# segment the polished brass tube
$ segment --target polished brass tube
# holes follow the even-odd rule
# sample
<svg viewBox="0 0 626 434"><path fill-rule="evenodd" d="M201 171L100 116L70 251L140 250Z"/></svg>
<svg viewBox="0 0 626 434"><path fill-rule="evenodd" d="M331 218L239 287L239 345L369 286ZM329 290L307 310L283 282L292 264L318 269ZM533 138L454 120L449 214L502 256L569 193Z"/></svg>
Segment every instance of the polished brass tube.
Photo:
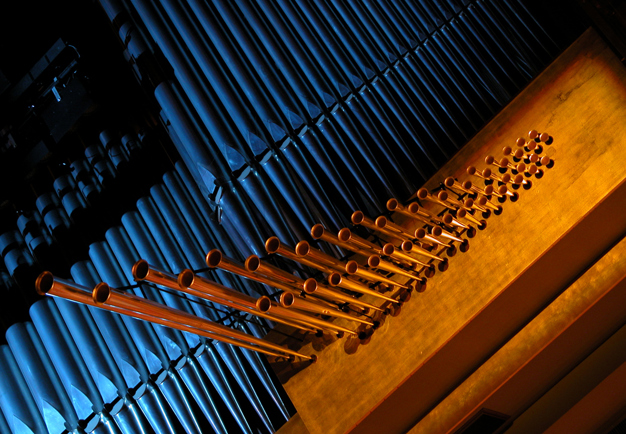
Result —
<svg viewBox="0 0 626 434"><path fill-rule="evenodd" d="M471 187L471 181L470 183L470 187L468 187L466 183L470 181L466 181L462 183L457 182L453 177L449 177L444 180L444 185L448 188L454 189L468 194L473 194L474 192L470 189Z"/></svg>
<svg viewBox="0 0 626 434"><path fill-rule="evenodd" d="M314 278L310 278L305 281L304 287L304 293L328 300L357 306L363 309L384 312L385 310L369 303L360 300L352 296L320 284Z"/></svg>
<svg viewBox="0 0 626 434"><path fill-rule="evenodd" d="M320 224L317 224L312 227L311 231L311 235L315 241L319 239L336 245L344 249L351 251L355 253L360 254L367 256L371 254L371 249L360 246L352 242L341 241L338 237L333 234L329 232Z"/></svg>
<svg viewBox="0 0 626 434"><path fill-rule="evenodd" d="M472 210L484 212L487 212L487 208L482 204L480 203L486 202L486 198L483 196L479 198L478 199L472 206Z"/></svg>
<svg viewBox="0 0 626 434"><path fill-rule="evenodd" d="M368 265L373 268L391 272L412 279L419 278L414 274L409 272L389 262L383 260L377 255L372 255L368 257Z"/></svg>
<svg viewBox="0 0 626 434"><path fill-rule="evenodd" d="M379 227L374 221L367 217L360 211L354 211L351 217L351 220L354 225L361 225L373 231L383 235L386 237L394 239L404 239L393 231L388 229Z"/></svg>
<svg viewBox="0 0 626 434"><path fill-rule="evenodd" d="M442 190L437 194L437 198L453 206L457 210L462 208L467 210L471 210L473 206L474 202L472 198L466 198L461 201L453 198L449 196L447 192Z"/></svg>
<svg viewBox="0 0 626 434"><path fill-rule="evenodd" d="M443 242L433 236L428 234L424 228L418 228L415 232L415 237L421 241L421 240L425 240L425 241L430 243L431 244L435 244L447 247L448 248L452 247L451 245Z"/></svg>
<svg viewBox="0 0 626 434"><path fill-rule="evenodd" d="M430 234L436 237L437 237L441 236L450 240L459 242L463 244L464 240L450 232L445 230L438 226L435 226L430 229Z"/></svg>
<svg viewBox="0 0 626 434"><path fill-rule="evenodd" d="M425 188L420 188L417 193L417 198L421 200L426 200L440 205L450 209L455 210L456 208L446 202L444 198L443 200L438 196L434 196ZM446 198L447 198L447 193L443 192Z"/></svg>
<svg viewBox="0 0 626 434"><path fill-rule="evenodd" d="M478 205L491 210L496 211L500 211L502 208L499 206L494 204L485 197L481 197L479 201L478 200Z"/></svg>
<svg viewBox="0 0 626 434"><path fill-rule="evenodd" d="M548 133L544 132L542 133L541 133L539 137L540 141L545 143L549 141L550 139L550 135Z"/></svg>
<svg viewBox="0 0 626 434"><path fill-rule="evenodd" d="M307 358L311 358L268 341L254 337L238 330L193 315L180 310L169 307L156 302L111 288L105 283L100 283L94 289L91 295L96 306L112 307L126 310L128 315L181 330L187 331L227 343L262 352L270 351L274 355L282 356L287 355Z"/></svg>
<svg viewBox="0 0 626 434"><path fill-rule="evenodd" d="M374 222L376 226L382 229L387 230L396 234L395 238L402 240L411 240L415 238L411 233L407 232L404 228L394 223L389 221L385 216L379 216Z"/></svg>
<svg viewBox="0 0 626 434"><path fill-rule="evenodd" d="M509 190L507 186L506 185L502 185L498 188L498 192L499 192L501 196L508 196L512 198L517 198L518 196L517 192L516 192Z"/></svg>
<svg viewBox="0 0 626 434"><path fill-rule="evenodd" d="M149 265L147 261L143 259L141 259L135 263L131 269L134 280L139 281L145 280L149 282L171 288L178 289L178 283L176 275L159 269Z"/></svg>
<svg viewBox="0 0 626 434"><path fill-rule="evenodd" d="M419 206L416 202L411 202L406 208L408 211L416 216L416 218L427 219L425 222L430 224L435 223L443 223L442 219L434 213L424 208Z"/></svg>
<svg viewBox="0 0 626 434"><path fill-rule="evenodd" d="M516 140L516 144L518 147L522 147L525 146L526 142L526 140L522 137L521 137Z"/></svg>
<svg viewBox="0 0 626 434"><path fill-rule="evenodd" d="M433 224L434 222L431 218L426 215L421 214L414 212L409 211L409 206L406 207L400 204L397 199L393 198L388 200L386 205L388 210L392 212L397 212L401 214L428 224ZM419 208L419 206L415 203L413 204Z"/></svg>
<svg viewBox="0 0 626 434"><path fill-rule="evenodd" d="M276 281L281 281L294 287L303 285L304 280L286 271L272 265L264 262L256 255L250 255L246 260L244 264L246 270L253 273L264 275Z"/></svg>
<svg viewBox="0 0 626 434"><path fill-rule="evenodd" d="M413 265L428 267L431 265L420 261L398 249L392 244L388 242L383 248L383 253L384 255L396 260ZM403 245L411 246L412 249L413 244L409 241L403 243Z"/></svg>
<svg viewBox="0 0 626 434"><path fill-rule="evenodd" d="M207 254L206 259L207 266L210 268L218 268L223 269L232 273L240 275L249 279L254 280L281 290L299 293L303 288L293 286L280 281L275 280L266 276L248 271L245 267L234 260L225 256L217 249L213 249Z"/></svg>
<svg viewBox="0 0 626 434"><path fill-rule="evenodd" d="M533 175L539 171L538 167L534 164L530 164L527 168L526 166L526 170L523 171L521 171L530 175Z"/></svg>
<svg viewBox="0 0 626 434"><path fill-rule="evenodd" d="M338 233L337 237L339 241L346 244L346 245L355 246L360 249L360 253L364 254L366 256L373 254L378 254L382 251L381 247L365 239L353 234L348 228L342 228Z"/></svg>
<svg viewBox="0 0 626 434"><path fill-rule="evenodd" d="M458 218L463 218L470 221L475 224L479 226L483 226L483 222L477 219L471 214L464 210L460 210L456 213Z"/></svg>
<svg viewBox="0 0 626 434"><path fill-rule="evenodd" d="M296 328L316 333L317 329L308 324L282 318L277 316L259 312L256 308L256 298L246 295L205 278L195 275L192 270L185 269L178 276L179 290L232 308Z"/></svg>
<svg viewBox="0 0 626 434"><path fill-rule="evenodd" d="M281 306L288 309L290 308L310 312L317 314L335 317L357 322L368 325L373 326L374 322L368 319L362 319L340 311L336 309L332 309L306 299L287 292L281 293L280 302Z"/></svg>
<svg viewBox="0 0 626 434"><path fill-rule="evenodd" d="M408 286L387 278L376 272L362 268L356 261L352 260L345 263L345 270L349 275L353 275L370 281L370 282L375 283L381 282L390 285L399 286L407 289L411 288Z"/></svg>
<svg viewBox="0 0 626 434"><path fill-rule="evenodd" d="M384 295L376 291L370 289L363 285L344 277L340 273L336 272L328 276L328 282L331 287L340 287L352 291L367 295L396 303L400 302L390 297Z"/></svg>
<svg viewBox="0 0 626 434"><path fill-rule="evenodd" d="M406 254L413 253L417 255L426 256L426 255L431 258L437 260L441 262L445 262L445 260L437 256L432 254L428 251L424 249L418 244L414 243L410 241L406 241L401 244L400 248L402 252ZM427 264L429 267L431 266Z"/></svg>
<svg viewBox="0 0 626 434"><path fill-rule="evenodd" d="M282 256L328 274L336 269L335 268L331 268L325 265L298 254L294 249L281 243L277 237L269 237L265 244L266 249L269 254L277 253ZM303 249L302 245L299 249Z"/></svg>
<svg viewBox="0 0 626 434"><path fill-rule="evenodd" d="M443 219L444 223L448 226L454 226L459 227L465 229L469 229L469 226L463 223L456 219L451 214L447 214L443 216Z"/></svg>
<svg viewBox="0 0 626 434"><path fill-rule="evenodd" d="M505 156L510 156L519 160L523 159L527 160L531 163L536 163L539 159L539 155L535 153L524 153L524 150L521 148L516 149L515 151L510 147L503 147L503 152Z"/></svg>
<svg viewBox="0 0 626 434"><path fill-rule="evenodd" d="M315 248L310 246L308 242L303 240L298 243L295 248L295 252L297 256L301 257L305 257L313 261L323 264L324 266L338 270L343 270L344 264L340 260L319 250Z"/></svg>
<svg viewBox="0 0 626 434"><path fill-rule="evenodd" d="M551 161L550 157L546 155L545 154L542 158L537 161L535 161L535 163L540 164L544 166L547 166ZM538 154L534 154L532 155L536 155Z"/></svg>
<svg viewBox="0 0 626 434"><path fill-rule="evenodd" d="M355 331L349 329L329 322L316 317L311 316L295 310L287 309L280 305L274 302L268 296L261 296L257 303L257 309L262 312L275 313L279 313L281 317L299 319L297 318L307 317L306 321L316 325L320 329L337 333L346 333L352 335L358 335Z"/></svg>
<svg viewBox="0 0 626 434"><path fill-rule="evenodd" d="M500 161L495 159L496 158L490 155L486 157L485 158L484 160L487 165L493 165L499 168L507 168L508 166L506 164L504 165L501 164L501 159ZM506 160L506 163L508 163L508 160Z"/></svg>
<svg viewBox="0 0 626 434"><path fill-rule="evenodd" d="M473 166L469 166L466 170L467 174L471 176L474 176L487 180L491 179L489 178L484 176L482 172L478 170Z"/></svg>

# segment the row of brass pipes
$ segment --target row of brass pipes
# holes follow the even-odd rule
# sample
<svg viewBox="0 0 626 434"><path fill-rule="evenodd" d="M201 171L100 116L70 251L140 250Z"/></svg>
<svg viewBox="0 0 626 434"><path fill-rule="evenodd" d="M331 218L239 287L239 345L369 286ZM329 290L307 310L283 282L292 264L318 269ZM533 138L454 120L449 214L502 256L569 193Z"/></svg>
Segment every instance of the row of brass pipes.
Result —
<svg viewBox="0 0 626 434"><path fill-rule="evenodd" d="M313 239L327 242L354 254L354 258L345 262L314 248L306 241L301 241L294 247L283 245L277 237L270 237L265 244L268 254L277 254L323 273L327 283L322 284L313 278L304 279L268 263L256 255L249 256L243 264L225 256L216 248L205 255L208 268L219 268L283 291L279 303L264 295L257 299L200 276L187 268L177 275L155 268L143 259L134 264L132 271L135 281L145 281L169 288L306 332L361 336L351 328L335 324L320 317L325 316L363 325L373 331L379 324L368 313L388 314L392 305L401 305L404 294L414 290L423 291L428 277L435 273L435 262L441 272L447 269L448 259L439 256L444 251L451 257L457 252L456 242L463 253L469 249L469 241L460 237L464 233L470 238L486 226L486 221L477 217L478 212L485 218L492 212L499 214L503 208L490 199L518 198L515 189L522 185L531 186L528 177L542 172L538 166L549 167L550 157L541 156L541 142L551 144L552 137L532 130L529 134L530 140L517 139L517 148L507 147L503 149L504 157L498 160L491 156L485 158L485 164L499 167L496 174L488 167L480 171L471 165L466 173L484 179L485 185L481 188L469 181L460 182L452 177L446 178L437 194L422 188L416 193L415 200L403 205L395 198L387 200L387 209L395 215L407 217L421 225L412 231L382 215L373 220L357 210L351 216L352 223L366 228L377 236L375 241L360 237L345 227L335 235L318 223L310 230ZM280 358L292 360L298 358L314 361L317 356L303 354L212 321L112 288L103 282L91 289L54 276L48 271L37 277L36 288L41 295L51 295L192 333ZM444 209L439 214L423 205L426 201ZM383 294L380 290L387 292L392 288L400 289L394 297ZM390 277L399 277L407 281L403 283Z"/></svg>

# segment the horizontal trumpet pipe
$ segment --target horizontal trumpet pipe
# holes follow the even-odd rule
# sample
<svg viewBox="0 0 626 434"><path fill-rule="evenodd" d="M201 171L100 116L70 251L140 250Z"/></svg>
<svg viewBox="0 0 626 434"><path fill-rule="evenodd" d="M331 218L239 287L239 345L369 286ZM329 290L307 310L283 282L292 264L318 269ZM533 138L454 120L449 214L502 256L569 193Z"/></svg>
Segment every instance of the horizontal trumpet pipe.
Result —
<svg viewBox="0 0 626 434"><path fill-rule="evenodd" d="M508 196L514 198L518 197L518 195L516 192L509 190L507 186L505 185L501 185L498 189L498 193L500 193L501 197L506 196Z"/></svg>
<svg viewBox="0 0 626 434"><path fill-rule="evenodd" d="M329 232L320 224L315 224L311 229L311 234L312 238L316 240L320 240L328 242L349 251L366 256L372 254L372 249L358 245L352 242L344 241L340 240L337 236Z"/></svg>
<svg viewBox="0 0 626 434"><path fill-rule="evenodd" d="M140 258L132 267L131 271L135 281L141 281L145 280L149 282L171 288L178 289L178 281L176 275L159 269L150 265L146 260Z"/></svg>
<svg viewBox="0 0 626 434"><path fill-rule="evenodd" d="M444 246L450 249L451 245L443 242L433 236L428 234L424 228L418 228L415 232L415 237L420 240L425 240L425 241L430 243L431 244L435 244L443 246Z"/></svg>
<svg viewBox="0 0 626 434"><path fill-rule="evenodd" d="M417 198L421 200L426 200L438 204L447 208L455 210L453 206L443 200L438 196L434 196L425 188L420 188L417 193ZM446 196L447 199L447 193L443 192Z"/></svg>
<svg viewBox="0 0 626 434"><path fill-rule="evenodd" d="M505 183L509 183L511 179L511 175L507 173L506 173L501 176L499 176L493 173L490 168L485 168L482 173L482 174L485 179L489 179L500 182Z"/></svg>
<svg viewBox="0 0 626 434"><path fill-rule="evenodd" d="M336 309L331 309L311 301L287 292L283 292L280 297L280 302L281 306L288 309L290 308L327 316L349 320L372 326L374 325L374 322L368 319L362 319L340 311Z"/></svg>
<svg viewBox="0 0 626 434"><path fill-rule="evenodd" d="M348 245L355 246L360 249L363 254L368 255L373 254L377 254L382 251L381 247L365 239L354 234L347 228L342 228L337 235L339 241Z"/></svg>
<svg viewBox="0 0 626 434"><path fill-rule="evenodd" d="M420 261L409 255L401 250L398 250L393 244L389 243L383 247L383 254L395 260L419 266L430 267L430 265L426 263ZM409 241L402 244L410 245L412 249L413 244Z"/></svg>
<svg viewBox="0 0 626 434"><path fill-rule="evenodd" d="M459 227L465 229L469 229L469 226L463 223L456 219L450 214L445 214L443 218L444 223L448 226L454 226Z"/></svg>
<svg viewBox="0 0 626 434"><path fill-rule="evenodd" d="M305 281L303 288L305 293L317 297L327 300L331 300L340 303L344 303L359 307L363 309L380 311L381 312L385 312L385 310L372 304L360 300L343 292L335 290L334 288L330 288L320 284L313 278L310 278Z"/></svg>
<svg viewBox="0 0 626 434"><path fill-rule="evenodd" d="M311 260L322 264L327 267L337 269L335 270L340 270L345 266L340 260L333 257L313 247L306 241L299 241L295 248L295 252L297 256L301 257L305 257Z"/></svg>
<svg viewBox="0 0 626 434"><path fill-rule="evenodd" d="M284 319L278 316L259 312L256 308L256 299L224 286L210 280L196 275L191 270L185 269L178 276L179 290L201 298L257 316L279 323L310 332L317 332L316 328L310 325L293 320Z"/></svg>
<svg viewBox="0 0 626 434"><path fill-rule="evenodd" d="M515 150L508 146L503 148L503 154L506 156L521 160L523 159L528 161L531 163L536 163L539 159L539 155L535 153L525 153L521 147Z"/></svg>
<svg viewBox="0 0 626 434"><path fill-rule="evenodd" d="M394 237L403 240L409 240L414 239L414 236L408 232L402 227L394 223L389 221L386 217L382 216L378 216L374 223L378 227L387 230L396 234L398 234Z"/></svg>
<svg viewBox="0 0 626 434"><path fill-rule="evenodd" d="M463 192L464 193L471 194L475 193L471 190L471 183L470 181L466 181L462 183L457 182L453 177L449 177L444 180L444 185L448 188ZM469 182L469 188L467 184L467 183Z"/></svg>
<svg viewBox="0 0 626 434"><path fill-rule="evenodd" d="M486 209L489 209L495 211L500 211L501 207L494 204L485 197L482 197L478 202L478 204Z"/></svg>
<svg viewBox="0 0 626 434"><path fill-rule="evenodd" d="M450 232L446 231L440 227L436 226L430 229L430 234L433 236L438 237L440 236L448 239L452 241L456 241L460 243L464 243L464 240Z"/></svg>
<svg viewBox="0 0 626 434"><path fill-rule="evenodd" d="M479 226L482 226L483 224L480 220L476 219L473 215L468 212L464 210L460 210L456 213L458 218L463 218L470 221L475 224Z"/></svg>
<svg viewBox="0 0 626 434"><path fill-rule="evenodd" d="M325 273L329 273L335 270L331 268L319 262L314 261L302 255L297 254L294 249L281 243L277 237L269 237L265 244L266 251L270 254L276 253L284 257ZM300 250L304 249L301 245Z"/></svg>
<svg viewBox="0 0 626 434"><path fill-rule="evenodd" d="M410 213L415 215L417 219L418 218L422 220L429 224L436 223L443 223L443 221L440 217L426 209L420 206L416 203L412 201L406 208Z"/></svg>
<svg viewBox="0 0 626 434"><path fill-rule="evenodd" d="M264 275L274 280L283 282L290 285L295 286L301 285L304 281L304 280L286 271L272 265L264 262L256 255L250 255L246 260L244 264L245 269L250 272Z"/></svg>
<svg viewBox="0 0 626 434"><path fill-rule="evenodd" d="M449 196L447 192L442 190L438 193L437 197L441 200L451 205L456 209L460 209L462 208L467 210L471 210L474 203L472 198L466 198L461 201L453 198Z"/></svg>
<svg viewBox="0 0 626 434"><path fill-rule="evenodd" d="M487 165L493 165L499 168L505 168L505 170L508 166L508 160L506 160L506 164L502 165L501 162L503 161L499 160L496 160L494 156L488 155L484 160Z"/></svg>
<svg viewBox="0 0 626 434"><path fill-rule="evenodd" d="M257 351L268 351L301 357L310 358L301 354L265 340L257 338L240 331L187 313L131 294L121 292L109 287L106 283L100 283L93 290L93 300L96 305L114 307L126 310L134 315L139 314L146 315L148 321L159 323L169 323L164 325L186 331L190 331L223 342L240 346Z"/></svg>
<svg viewBox="0 0 626 434"><path fill-rule="evenodd" d="M340 287L348 290L378 298L395 303L399 303L400 302L390 297L384 295L376 291L370 289L360 284L342 276L340 273L336 272L328 276L328 281L331 287Z"/></svg>
<svg viewBox="0 0 626 434"><path fill-rule="evenodd" d="M261 312L273 313L278 314L282 317L296 319L306 317L306 321L316 325L317 328L327 331L337 333L346 333L352 335L357 335L356 332L345 327L340 326L313 316L302 313L291 309L287 309L273 301L268 296L263 296L258 299L257 305L257 309Z"/></svg>
<svg viewBox="0 0 626 434"><path fill-rule="evenodd" d="M482 172L478 170L473 166L469 166L466 170L467 174L471 176L475 176L481 178L485 180L490 180L490 178L489 177L485 177Z"/></svg>
<svg viewBox="0 0 626 434"><path fill-rule="evenodd" d="M384 235L386 237L394 239L404 239L398 235L400 234L386 228L379 227L374 221L364 215L362 211L356 211L351 215L351 220L354 225L361 225L369 229L374 232Z"/></svg>
<svg viewBox="0 0 626 434"><path fill-rule="evenodd" d="M433 254L419 246L409 241L402 244L405 245L409 245L406 243L411 243L412 247L412 248L408 250L413 252L418 255L425 256L434 260L443 262L445 260Z"/></svg>
<svg viewBox="0 0 626 434"><path fill-rule="evenodd" d="M368 265L373 268L382 270L390 272L407 277L411 279L416 279L417 276L391 263L383 260L377 255L372 255L368 257Z"/></svg>
<svg viewBox="0 0 626 434"><path fill-rule="evenodd" d="M352 260L345 263L345 270L349 275L353 275L360 278L368 280L373 283L381 282L389 285L398 286L408 289L409 286L399 283L387 278L376 272L362 268L356 261Z"/></svg>
<svg viewBox="0 0 626 434"><path fill-rule="evenodd" d="M210 268L219 268L241 276L267 285L284 291L295 292L299 293L302 288L290 285L280 281L275 280L266 276L248 271L245 267L234 260L223 255L219 249L213 249L207 254L206 259L207 266Z"/></svg>

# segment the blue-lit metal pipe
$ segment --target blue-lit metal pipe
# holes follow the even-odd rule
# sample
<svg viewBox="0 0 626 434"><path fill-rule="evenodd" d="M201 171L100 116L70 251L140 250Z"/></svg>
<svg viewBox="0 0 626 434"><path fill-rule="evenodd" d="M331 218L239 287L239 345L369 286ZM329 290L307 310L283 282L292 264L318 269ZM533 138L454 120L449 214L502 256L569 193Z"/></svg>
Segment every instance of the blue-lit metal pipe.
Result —
<svg viewBox="0 0 626 434"><path fill-rule="evenodd" d="M64 427L69 431L77 429L79 425L79 421L70 399L67 395L43 345L31 322L13 324L7 331L6 338L10 348L29 388L39 411L42 416L47 427L50 432L57 432Z"/></svg>
<svg viewBox="0 0 626 434"><path fill-rule="evenodd" d="M2 345L0 348L0 377L0 407L10 427L10 431L5 431L15 433L22 432L26 433L31 432L34 434L42 433L47 431L45 423L41 414L38 410L37 405L11 351L7 345ZM63 427L63 425L58 425L57 429Z"/></svg>
<svg viewBox="0 0 626 434"><path fill-rule="evenodd" d="M53 300L48 297L38 301L31 306L29 312L36 330L49 356L53 366L61 381L79 419L83 421L85 430L89 432L95 428L99 421L99 415L104 409L104 403L97 387L90 375L88 370Z"/></svg>

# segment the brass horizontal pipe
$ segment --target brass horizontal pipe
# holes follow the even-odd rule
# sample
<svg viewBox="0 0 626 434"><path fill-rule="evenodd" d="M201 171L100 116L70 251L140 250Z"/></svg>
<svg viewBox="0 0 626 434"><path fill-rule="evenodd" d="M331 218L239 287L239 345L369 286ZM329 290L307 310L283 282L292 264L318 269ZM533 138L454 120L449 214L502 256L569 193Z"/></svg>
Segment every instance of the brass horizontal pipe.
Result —
<svg viewBox="0 0 626 434"><path fill-rule="evenodd" d="M493 173L490 168L485 168L482 173L482 174L485 179L489 179L500 182L505 183L509 183L511 179L511 175L507 173L506 173L501 176L499 176Z"/></svg>
<svg viewBox="0 0 626 434"><path fill-rule="evenodd" d="M461 192L469 194L473 194L474 193L471 189L471 181L466 181L462 183L459 182L452 177L449 177L444 180L444 185L448 188L454 189ZM469 186L466 184L469 182Z"/></svg>
<svg viewBox="0 0 626 434"><path fill-rule="evenodd" d="M360 252L367 256L373 254L378 254L382 251L381 247L365 239L354 234L347 228L342 228L337 235L338 240L346 245L355 246L360 249Z"/></svg>
<svg viewBox="0 0 626 434"><path fill-rule="evenodd" d="M506 160L506 162L507 164L503 165L501 164L501 160L497 160L492 156L490 155L486 157L485 158L484 160L487 165L493 165L499 168L506 168L508 167L508 160Z"/></svg>
<svg viewBox="0 0 626 434"><path fill-rule="evenodd" d="M425 229L423 228L418 228L415 232L415 237L420 240L424 240L429 243L444 246L448 248L452 247L451 245L441 241L435 237L427 233Z"/></svg>
<svg viewBox="0 0 626 434"><path fill-rule="evenodd" d="M447 192L442 190L437 194L437 198L451 205L456 209L461 209L471 210L473 206L474 202L472 198L466 198L462 200L458 200L453 198L449 196Z"/></svg>
<svg viewBox="0 0 626 434"><path fill-rule="evenodd" d="M443 219L444 223L448 226L454 226L459 227L465 229L469 229L469 226L463 223L456 219L451 214L447 214L443 216Z"/></svg>
<svg viewBox="0 0 626 434"><path fill-rule="evenodd" d="M277 237L269 237L265 244L266 251L270 254L276 253L284 257L307 266L325 273L329 273L335 270L327 266L302 255L298 255L294 249L281 243ZM300 246L300 250L302 250L304 246Z"/></svg>
<svg viewBox="0 0 626 434"><path fill-rule="evenodd" d="M481 197L479 201L478 200L478 205L491 210L496 211L500 211L502 208L499 206L494 204L485 197Z"/></svg>
<svg viewBox="0 0 626 434"><path fill-rule="evenodd" d="M539 171L538 167L534 164L530 164L523 172L528 174L533 175Z"/></svg>
<svg viewBox="0 0 626 434"><path fill-rule="evenodd" d="M276 281L281 281L289 285L296 286L303 284L304 280L284 270L262 261L257 255L250 255L246 260L244 264L245 269L250 272L264 275Z"/></svg>
<svg viewBox="0 0 626 434"><path fill-rule="evenodd" d="M503 155L508 156L515 158L519 160L523 159L528 161L531 163L536 163L539 159L539 155L535 153L525 153L521 147L515 150L508 146L503 148Z"/></svg>
<svg viewBox="0 0 626 434"><path fill-rule="evenodd" d="M417 277L416 275L401 268L389 262L383 260L377 255L372 255L368 257L368 265L373 268L395 273L411 279L416 279Z"/></svg>
<svg viewBox="0 0 626 434"><path fill-rule="evenodd" d="M345 327L337 325L319 318L294 310L285 308L279 304L272 301L268 296L263 296L258 299L257 308L260 312L275 313L280 315L281 317L297 319L303 317L307 317L307 322L314 324L320 329L330 332L340 333L340 337L344 334L357 335L356 332Z"/></svg>
<svg viewBox="0 0 626 434"><path fill-rule="evenodd" d="M361 225L367 228L372 231L383 235L386 237L394 239L404 239L398 236L400 235L391 230L384 228L379 227L373 220L365 216L363 212L356 210L351 216L351 220L354 225Z"/></svg>
<svg viewBox="0 0 626 434"><path fill-rule="evenodd" d="M521 137L516 140L516 146L521 147L525 146L526 142L526 140L522 137Z"/></svg>
<svg viewBox="0 0 626 434"><path fill-rule="evenodd" d="M305 257L313 261L317 261L325 266L333 268L337 270L343 269L344 265L340 260L319 250L315 248L310 246L308 242L303 240L298 243L295 248L295 252L297 256L301 257Z"/></svg>
<svg viewBox="0 0 626 434"><path fill-rule="evenodd" d="M387 230L397 234L395 237L401 240L411 240L415 238L411 233L407 232L404 228L394 223L389 221L386 217L380 216L374 221L375 225L381 229Z"/></svg>
<svg viewBox="0 0 626 434"><path fill-rule="evenodd" d="M468 212L464 210L460 210L456 213L458 218L463 218L470 221L475 224L479 226L483 226L483 222L477 219L471 214Z"/></svg>
<svg viewBox="0 0 626 434"><path fill-rule="evenodd" d="M303 288L305 293L317 297L341 303L344 303L356 306L366 310L374 310L382 312L385 312L385 310L372 304L360 300L352 296L320 284L313 278L310 278L305 281Z"/></svg>
<svg viewBox="0 0 626 434"><path fill-rule="evenodd" d="M310 359L310 356L306 356L265 340L247 334L238 330L193 315L128 293L124 293L110 287L105 283L100 283L93 290L93 300L96 305L114 307L127 310L127 315L135 316L142 315L146 320L181 330L188 331L223 342L240 346L257 351L272 351L275 355L286 354Z"/></svg>
<svg viewBox="0 0 626 434"><path fill-rule="evenodd" d="M425 188L420 188L417 193L417 198L421 200L426 200L440 205L450 209L454 210L457 209L445 201L445 199L442 200L439 196L434 196ZM445 194L445 198L447 198L447 192L442 192Z"/></svg>
<svg viewBox="0 0 626 434"><path fill-rule="evenodd" d="M190 324L176 322L166 314L164 318L137 311L134 307L130 309L114 305L101 303L101 298L106 297L110 290L107 284L101 283L93 290L66 280L54 277L51 273L46 271L40 274L35 285L37 292L42 295L50 295L129 316L184 331L229 343L277 357L295 356L307 359L315 359L315 356L307 356L253 337L241 332L211 322L210 325L220 326L211 329L212 331L194 327ZM221 335L222 328L227 329L228 335ZM141 304L150 300L139 298ZM157 303L151 302L160 307L166 307ZM233 339L229 336L237 336Z"/></svg>
<svg viewBox="0 0 626 434"><path fill-rule="evenodd" d="M544 132L542 133L541 133L539 137L540 141L545 143L549 141L550 139L550 135L548 133Z"/></svg>
<svg viewBox="0 0 626 434"><path fill-rule="evenodd" d="M149 265L147 261L143 259L139 259L132 267L131 271L135 281L140 281L145 280L149 282L171 288L178 289L178 281L176 275L159 269Z"/></svg>
<svg viewBox="0 0 626 434"><path fill-rule="evenodd" d="M477 168L473 166L469 166L466 170L467 174L471 176L475 176L481 178L485 180L489 180L490 178L484 176L482 172L476 169Z"/></svg>
<svg viewBox="0 0 626 434"><path fill-rule="evenodd" d="M345 271L350 275L354 275L354 276L368 280L373 283L381 282L389 285L398 286L408 289L411 287L400 283L387 278L376 272L362 268L356 261L352 260L345 263Z"/></svg>
<svg viewBox="0 0 626 434"><path fill-rule="evenodd" d="M518 197L518 195L516 192L509 190L507 186L506 185L502 185L498 188L498 192L502 195L500 196L508 196L514 198Z"/></svg>
<svg viewBox="0 0 626 434"><path fill-rule="evenodd" d="M293 320L285 319L278 316L260 312L256 309L256 303L257 299L239 292L197 275L191 270L185 269L178 276L179 290L220 304L229 307L273 321L303 330L315 333L318 330L310 325Z"/></svg>
<svg viewBox="0 0 626 434"><path fill-rule="evenodd" d="M383 248L383 253L384 255L396 260L413 265L428 267L431 265L420 261L412 256L409 255L403 251L398 249L392 244L388 242ZM403 245L411 246L412 249L413 243L409 241L403 243Z"/></svg>
<svg viewBox="0 0 626 434"><path fill-rule="evenodd" d="M545 155L539 159L540 160L534 162L537 164L541 164L543 166L550 164L551 160L549 156ZM532 155L536 155L538 154L534 154Z"/></svg>
<svg viewBox="0 0 626 434"><path fill-rule="evenodd" d="M384 295L376 291L370 289L365 286L354 281L344 277L340 273L336 272L328 276L328 282L331 287L338 287L366 295L378 298L395 303L399 303L400 302L390 297Z"/></svg>
<svg viewBox="0 0 626 434"><path fill-rule="evenodd" d="M401 246L402 250L406 252L412 252L416 254L416 255L425 256L436 261L444 262L445 260L436 255L434 255L427 250L414 243L410 241L404 241Z"/></svg>
<svg viewBox="0 0 626 434"><path fill-rule="evenodd" d="M417 218L428 219L424 221L431 224L434 223L443 223L442 219L434 213L424 208L419 206L416 202L411 202L406 208L410 213L415 214Z"/></svg>
<svg viewBox="0 0 626 434"><path fill-rule="evenodd" d="M250 272L245 267L234 260L223 255L219 249L213 249L207 254L206 259L207 266L210 268L219 268L241 276L270 286L285 291L294 292L299 293L303 288L293 286L257 273Z"/></svg>
<svg viewBox="0 0 626 434"><path fill-rule="evenodd" d="M430 234L433 236L437 237L441 236L450 240L459 242L463 244L464 240L450 232L445 230L440 227L436 226L435 226L430 229Z"/></svg>
<svg viewBox="0 0 626 434"><path fill-rule="evenodd" d="M280 303L282 307L289 309L290 308L322 315L331 316L368 325L373 326L374 322L368 319L362 319L340 311L336 309L332 309L288 292L283 292L280 297Z"/></svg>
<svg viewBox="0 0 626 434"><path fill-rule="evenodd" d="M311 229L311 234L312 238L316 240L320 240L328 242L349 251L366 256L372 254L372 250L358 245L352 242L342 241L335 235L326 230L321 224L315 224Z"/></svg>

